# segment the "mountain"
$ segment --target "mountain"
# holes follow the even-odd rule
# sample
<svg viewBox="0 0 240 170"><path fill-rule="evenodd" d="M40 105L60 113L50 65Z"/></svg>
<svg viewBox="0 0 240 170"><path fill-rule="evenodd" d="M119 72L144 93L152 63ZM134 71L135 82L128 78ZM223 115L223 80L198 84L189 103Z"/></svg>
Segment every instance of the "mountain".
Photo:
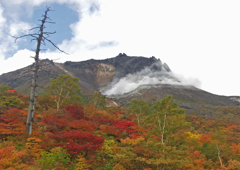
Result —
<svg viewBox="0 0 240 170"><path fill-rule="evenodd" d="M160 60L153 57L149 58L141 57L130 57L125 54L120 53L119 55L113 58L102 60L90 60L79 62L74 62L68 61L64 63L55 63L47 59L42 61L42 69L39 71L38 82L41 86L46 86L50 82L50 78L56 78L60 74L68 74L73 77L77 77L80 79L79 84L81 89L83 93L91 93L99 90L107 86L114 80L116 81L126 76L126 75L136 73L142 70L146 67L150 67L151 65L151 70L156 71L160 71L165 70L170 72L169 67L165 64L161 64ZM32 73L29 72L32 66L28 66L28 67L4 74L0 75L0 83L8 84L10 88L14 88L21 93L28 93L31 82ZM38 89L41 91L41 88Z"/></svg>
<svg viewBox="0 0 240 170"><path fill-rule="evenodd" d="M181 108L185 109L186 113L191 115L216 117L217 116L222 116L222 112L220 115L215 115L216 110L220 108L228 107L233 106L240 106L240 98L236 96L221 96L212 94L203 90L197 88L193 86L181 85L160 84L156 85L143 85L132 91L123 95L113 95L109 96L110 99L123 106L127 106L132 99L139 99L147 101L153 103L154 101L163 99L166 95L172 95Z"/></svg>
<svg viewBox="0 0 240 170"><path fill-rule="evenodd" d="M202 90L186 83L173 74L171 70L167 64L162 62L161 60L154 57L149 58L129 56L121 52L118 56L102 60L90 60L78 62L74 62L68 61L64 63L55 63L49 59L42 60L42 68L39 72L38 85L39 83L38 93L43 92L43 87L50 83L50 78L55 78L60 74L69 74L70 76L79 78L79 84L83 94L90 94L97 91L100 91L121 106L126 106L133 99L142 99L151 102L162 98L167 95L173 95L175 100L179 103L181 107L186 109L187 113L191 114L210 115L214 112L208 113L208 111L216 107L235 106L239 106L240 102L239 97L233 96L231 97L215 95ZM31 66L4 74L0 75L0 84L8 84L10 88L14 88L21 93L29 93L32 73L29 72Z"/></svg>

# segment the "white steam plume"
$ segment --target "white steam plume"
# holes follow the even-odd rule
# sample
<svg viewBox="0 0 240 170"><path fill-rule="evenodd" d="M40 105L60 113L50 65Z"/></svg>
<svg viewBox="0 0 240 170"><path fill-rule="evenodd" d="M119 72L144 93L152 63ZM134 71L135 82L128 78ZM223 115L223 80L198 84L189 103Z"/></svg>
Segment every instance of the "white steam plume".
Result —
<svg viewBox="0 0 240 170"><path fill-rule="evenodd" d="M199 87L201 83L198 79L194 78L185 78L184 76L171 72L167 72L163 67L163 71L154 71L150 69L152 67L148 67L134 74L129 74L119 80L114 80L111 84L111 85L106 88L104 88L101 90L104 95L121 95L132 91L142 85L152 85L163 84L180 85L184 85L188 86L190 85L194 86Z"/></svg>

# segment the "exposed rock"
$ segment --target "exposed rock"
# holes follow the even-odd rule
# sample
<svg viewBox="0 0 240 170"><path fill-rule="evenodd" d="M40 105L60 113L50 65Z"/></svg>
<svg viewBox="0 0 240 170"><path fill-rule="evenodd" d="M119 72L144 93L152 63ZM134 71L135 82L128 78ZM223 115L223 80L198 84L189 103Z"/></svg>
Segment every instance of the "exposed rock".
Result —
<svg viewBox="0 0 240 170"><path fill-rule="evenodd" d="M152 70L156 71L160 71L164 69L170 72L170 69L165 68L170 68L162 64L160 60L153 57L149 58L141 57L132 57L128 56L124 53L121 53L116 57L103 60L96 60L92 59L90 60L79 62L74 62L68 61L62 64L60 63L55 63L51 60L46 59L41 62L45 64L44 69L46 71L40 71L38 81L41 86L45 86L50 83L50 78L56 78L60 74L68 74L73 77L77 77L80 79L79 83L83 93L91 93L97 91L111 83L113 79L118 80L124 77L128 74L132 74L138 72L146 67L152 66ZM8 84L10 88L13 88L22 93L28 93L29 91L31 76L31 72L26 71L31 68L28 65L28 67L4 74L0 76L0 83ZM39 89L40 93L43 89Z"/></svg>
<svg viewBox="0 0 240 170"><path fill-rule="evenodd" d="M55 63L51 60L42 60L43 66L45 71L39 71L39 75L38 82L39 86L38 92L41 93L44 89L39 87L44 86L49 84L51 78L55 78L60 74L69 74L70 76L79 78L79 83L82 93L90 94L110 85L114 81L118 81L122 78L128 75L137 75L142 71L151 69L152 77L156 75L163 79L167 78L172 81L179 82L176 78L170 76L171 70L166 63L162 63L160 59L157 59L153 56L149 58L141 57L132 57L128 56L124 53L120 53L117 57L101 60L93 60L95 59L79 62L74 62L68 61L64 63ZM107 102L109 106L125 106L133 99L142 99L149 102L162 99L167 95L173 95L175 100L179 103L182 108L186 109L187 113L195 112L197 110L201 110L196 114L206 114L205 110L218 106L240 106L240 97L232 96L233 97L220 96L209 93L192 86L167 84L161 84L147 85L142 85L128 93L122 95L107 97ZM32 75L32 73L27 71L32 67L28 65L28 67L4 74L0 76L0 84L8 84L10 88L15 89L19 92L25 94L29 93ZM214 117L214 111L208 114ZM144 77L149 73L145 72ZM159 73L161 74L154 74Z"/></svg>
<svg viewBox="0 0 240 170"><path fill-rule="evenodd" d="M119 105L114 101L108 98L106 98L106 104L107 102L106 107L118 107Z"/></svg>

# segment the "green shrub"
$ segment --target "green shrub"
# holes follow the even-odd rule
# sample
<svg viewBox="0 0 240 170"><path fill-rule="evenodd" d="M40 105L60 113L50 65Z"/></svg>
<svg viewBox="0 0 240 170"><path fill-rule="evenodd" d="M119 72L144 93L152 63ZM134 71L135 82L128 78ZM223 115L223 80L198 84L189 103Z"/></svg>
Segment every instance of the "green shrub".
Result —
<svg viewBox="0 0 240 170"><path fill-rule="evenodd" d="M56 168L60 168L65 167L69 164L70 160L70 159L66 150L59 147L51 149L51 152L45 152L41 153L41 159L37 161L42 169L47 170L52 170Z"/></svg>

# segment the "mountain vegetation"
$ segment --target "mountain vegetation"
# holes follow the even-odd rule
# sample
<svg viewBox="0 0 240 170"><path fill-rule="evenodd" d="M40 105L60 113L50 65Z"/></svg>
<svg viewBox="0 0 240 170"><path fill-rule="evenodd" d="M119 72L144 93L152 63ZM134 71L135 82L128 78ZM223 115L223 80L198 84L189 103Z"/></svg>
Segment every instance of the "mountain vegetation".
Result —
<svg viewBox="0 0 240 170"><path fill-rule="evenodd" d="M87 97L81 95L79 86L76 79L66 75L59 75L57 79L52 79L45 92L37 97L33 125L32 135L29 136L26 132L26 123L29 100L29 96L20 94L6 85L0 84L0 169L17 170L23 169L30 170L58 170L62 169L77 170L136 170L205 170L215 170L219 169L228 170L240 169L240 110L239 106L233 106L215 107L215 117L190 114L185 114L185 110L179 107L172 96L167 96L159 100L148 102L141 100L132 100L127 107L106 107L106 98L98 92Z"/></svg>
<svg viewBox="0 0 240 170"><path fill-rule="evenodd" d="M29 105L28 114L26 122L26 127L27 131L31 136L32 132L32 123L34 115L36 95L38 83L37 84L38 73L42 66L41 59L40 61L39 56L41 49L41 44L46 45L46 41L47 42L51 44L60 51L65 53L65 52L59 49L49 38L49 37L51 34L55 34L57 32L49 32L45 30L46 28L46 23L53 23L49 17L48 14L49 10L50 12L50 7L46 7L46 9L43 16L42 14L42 20L38 20L41 22L41 25L36 27L34 27L29 31L35 30L39 30L34 33L27 34L17 37L15 37L15 41L16 41L20 38L27 37L32 37L31 42L34 41L38 42L37 43L35 51L35 55L36 56L32 57L35 61L32 67L28 72L33 73L31 81L30 99L28 100L30 101Z"/></svg>
<svg viewBox="0 0 240 170"><path fill-rule="evenodd" d="M102 60L90 60L78 62L73 62L69 61L64 63L56 63L47 59L41 61L43 64L42 69L38 71L38 80L37 93L42 94L46 93L45 87L51 83L51 79L54 80L58 78L58 76L63 74L68 75L73 78L78 78L77 82L81 90L82 96L86 96L83 99L91 100L93 98L97 99L92 104L98 107L103 105L97 101L98 95L97 93L101 92L106 95L104 92L108 91L110 89L115 89L117 83L123 80L123 84L118 85L119 91L122 92L123 88L132 87L135 83L140 81L145 83L144 85L140 85L131 91L120 95L107 95L106 100L122 107L127 107L133 99L143 100L149 103L154 102L157 100L161 100L168 95L173 95L174 101L178 103L180 107L185 109L186 114L216 117L216 107L240 106L239 97L235 96L221 96L212 94L190 85L181 85L181 81L174 77L169 67L159 59L154 57L148 58L139 56L135 57L120 53L120 54L115 57ZM22 94L29 94L31 85L32 74L28 70L32 67L28 65L28 67L4 74L0 76L0 84L8 84L9 88L13 89ZM147 82L148 77L153 81L157 79L178 83L178 85L174 84L168 84L163 82L158 84L151 84L151 81ZM85 100L81 101L85 104ZM225 116L224 112L221 116ZM133 75L130 78L129 75Z"/></svg>
<svg viewBox="0 0 240 170"><path fill-rule="evenodd" d="M40 26L30 30L40 30L36 33L28 34L15 38L30 37L37 41L37 45L35 57L35 64L0 76L0 169L14 170L123 170L215 170L219 169L226 170L240 169L240 118L239 97L234 96L230 97L213 95L190 85L186 85L173 74L167 64L154 57L149 58L141 57L131 57L122 52L116 57L103 60L91 60L80 62L55 63L47 59L39 60L40 45L48 42L62 52L48 37L56 32L45 32L45 23L52 23L47 15L51 8L47 7ZM128 84L133 87L129 88ZM102 95L102 91L106 96Z"/></svg>

